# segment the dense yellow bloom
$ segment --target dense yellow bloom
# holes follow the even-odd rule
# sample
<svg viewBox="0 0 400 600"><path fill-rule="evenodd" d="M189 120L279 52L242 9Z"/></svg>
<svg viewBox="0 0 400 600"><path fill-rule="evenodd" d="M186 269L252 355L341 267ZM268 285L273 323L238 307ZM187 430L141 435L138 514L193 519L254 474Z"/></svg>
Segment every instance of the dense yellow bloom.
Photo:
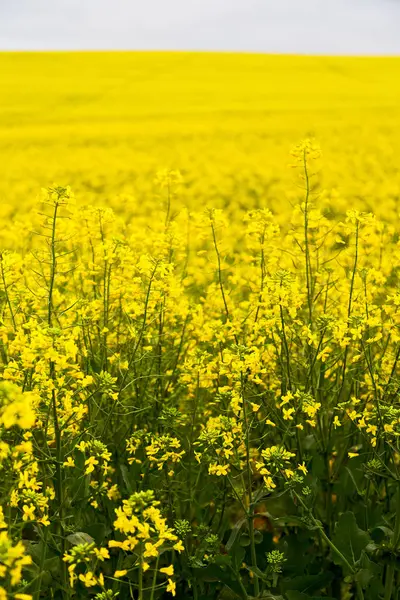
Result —
<svg viewBox="0 0 400 600"><path fill-rule="evenodd" d="M34 511L35 513L35 507L31 505L32 506L23 505L23 520L26 521L30 520L34 520L35 518Z"/></svg>
<svg viewBox="0 0 400 600"><path fill-rule="evenodd" d="M14 384L9 382L2 382L0 385L0 422L7 430L15 424L22 428L29 428L33 426L35 422L34 403L37 399L35 395L31 393L25 393Z"/></svg>
<svg viewBox="0 0 400 600"><path fill-rule="evenodd" d="M210 464L209 467L208 471L210 475L215 475L220 476L227 475L227 474L229 470L229 465Z"/></svg>
<svg viewBox="0 0 400 600"><path fill-rule="evenodd" d="M170 579L168 579L168 584L166 590L166 591L171 593L174 597L176 594L176 585L174 581Z"/></svg>
<svg viewBox="0 0 400 600"><path fill-rule="evenodd" d="M298 464L298 470L302 471L304 474L305 476L308 472L308 471L304 463L304 461L302 464Z"/></svg>
<svg viewBox="0 0 400 600"><path fill-rule="evenodd" d="M157 547L153 544L149 542L146 542L145 544L145 548L143 556L147 558L150 557L157 557L159 553Z"/></svg>
<svg viewBox="0 0 400 600"><path fill-rule="evenodd" d="M127 573L128 571L124 569L125 570L119 570L115 571L114 576L114 577L118 578L120 577L124 577Z"/></svg>
<svg viewBox="0 0 400 600"><path fill-rule="evenodd" d="M32 563L31 557L25 553L25 548L23 542L18 542L14 546L6 531L0 531L0 559L2 566L0 573L0 578L2 579L9 578L10 584L13 587L20 583L22 576L22 571L24 567Z"/></svg>
<svg viewBox="0 0 400 600"><path fill-rule="evenodd" d="M37 596L50 597L48 564L58 563L57 585L78 597L112 598L119 594L180 594L188 587L177 575L216 564L227 576L229 528L247 527L250 534L278 499L300 513L310 544L320 528L331 536L337 519L357 497L380 505L385 531L392 527L399 462L400 417L399 388L400 340L399 137L400 89L397 75L399 60L182 54L87 55L2 55L3 72L0 156L7 165L0 182L0 477L0 598L28 599L26 582L43 585ZM255 588L260 569L244 566L236 581ZM293 532L291 522L276 518L277 536ZM104 94L104 73L114 74ZM37 562L38 540L47 550ZM16 64L28 72L22 83ZM248 596L258 597L263 590L250 589ZM51 73L51 94L45 87ZM379 515L369 520L378 528Z"/></svg>

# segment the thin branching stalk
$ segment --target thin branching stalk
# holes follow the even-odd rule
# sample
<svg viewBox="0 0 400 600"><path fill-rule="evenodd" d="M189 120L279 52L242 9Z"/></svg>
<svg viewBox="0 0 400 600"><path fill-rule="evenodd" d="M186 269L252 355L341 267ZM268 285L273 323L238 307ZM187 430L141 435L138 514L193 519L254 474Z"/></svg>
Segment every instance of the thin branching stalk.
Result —
<svg viewBox="0 0 400 600"><path fill-rule="evenodd" d="M8 286L6 282L6 280L4 268L4 259L3 254L4 253L0 252L0 267L1 275L4 291L12 322L14 330L15 331L17 331L17 329L15 317L10 298L8 291Z"/></svg>
<svg viewBox="0 0 400 600"><path fill-rule="evenodd" d="M247 485L248 504L247 515L250 543L251 558L253 567L257 568L257 561L255 544L254 521L254 512L252 486L253 485L252 478L252 473L250 461L250 425L247 413L247 401L245 397L245 386L243 374L241 372L241 391L243 407L243 415L245 431L246 461ZM257 596L260 590L258 576L254 573L254 595Z"/></svg>
<svg viewBox="0 0 400 600"><path fill-rule="evenodd" d="M62 436L58 416L56 390L54 384L51 391L51 402L54 430L56 450L55 455L55 491L58 511L57 534L59 538L60 548L60 567L62 582L62 593L64 598L69 598L69 588L67 572L67 566L63 559L66 549L66 542L64 528L64 505L63 472L62 468L63 458ZM57 218L60 206L60 197L54 205L50 243L50 257L51 255L48 301L48 307L47 322L50 329L53 325L53 316L54 312L53 303L53 294L57 270L56 238ZM49 375L51 380L55 383L56 375L55 364L53 360L49 360Z"/></svg>

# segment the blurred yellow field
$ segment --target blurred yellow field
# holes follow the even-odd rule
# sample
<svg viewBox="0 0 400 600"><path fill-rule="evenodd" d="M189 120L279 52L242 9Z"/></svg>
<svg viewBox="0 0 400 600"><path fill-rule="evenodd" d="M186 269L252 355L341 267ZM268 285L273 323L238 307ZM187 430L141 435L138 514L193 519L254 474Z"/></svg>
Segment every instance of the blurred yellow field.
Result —
<svg viewBox="0 0 400 600"><path fill-rule="evenodd" d="M57 182L71 185L78 196L86 200L103 199L115 206L114 195L126 193L147 204L153 192L152 183L157 170L165 167L181 170L185 181L186 203L193 207L201 201L221 205L260 205L279 208L290 193L287 155L292 144L306 137L316 137L323 150L323 185L335 195L334 206L342 208L355 200L386 214L394 210L399 193L400 179L398 161L400 146L400 58L353 58L184 53L116 53L4 53L0 55L0 159L3 167L0 188L1 203L27 207L42 186Z"/></svg>

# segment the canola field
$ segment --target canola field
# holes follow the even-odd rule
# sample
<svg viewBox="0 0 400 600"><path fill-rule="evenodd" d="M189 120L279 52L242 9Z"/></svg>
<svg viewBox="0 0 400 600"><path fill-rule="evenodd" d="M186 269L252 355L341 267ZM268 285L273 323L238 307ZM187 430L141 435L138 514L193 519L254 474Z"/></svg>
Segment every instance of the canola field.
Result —
<svg viewBox="0 0 400 600"><path fill-rule="evenodd" d="M351 58L178 53L0 53L0 302L0 600L153 600L173 597L197 600L397 600L400 587L400 165L400 58Z"/></svg>

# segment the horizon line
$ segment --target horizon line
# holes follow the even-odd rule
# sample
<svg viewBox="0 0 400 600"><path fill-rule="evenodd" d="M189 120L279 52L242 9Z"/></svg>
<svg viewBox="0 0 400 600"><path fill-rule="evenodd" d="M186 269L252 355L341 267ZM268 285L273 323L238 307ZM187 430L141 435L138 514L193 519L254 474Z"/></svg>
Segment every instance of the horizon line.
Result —
<svg viewBox="0 0 400 600"><path fill-rule="evenodd" d="M398 54L388 53L339 53L313 52L286 52L250 50L224 50L202 49L152 49L116 48L112 49L98 48L84 48L80 49L74 48L34 49L9 49L0 47L0 54L106 54L110 53L117 54L129 53L146 54L206 54L229 55L263 56L284 57L334 58L359 58L363 59L368 58L400 58L400 51Z"/></svg>

